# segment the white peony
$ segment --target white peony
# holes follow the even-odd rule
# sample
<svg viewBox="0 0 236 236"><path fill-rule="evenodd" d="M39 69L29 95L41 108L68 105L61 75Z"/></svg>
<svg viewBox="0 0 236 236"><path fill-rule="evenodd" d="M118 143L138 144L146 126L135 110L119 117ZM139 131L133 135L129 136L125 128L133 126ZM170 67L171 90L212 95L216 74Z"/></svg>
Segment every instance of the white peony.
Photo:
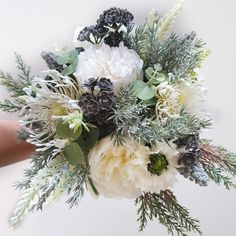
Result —
<svg viewBox="0 0 236 236"><path fill-rule="evenodd" d="M78 66L75 75L82 84L90 78L98 78L105 77L110 79L114 86L115 92L117 93L121 87L125 86L131 82L137 80L142 79L142 72L143 62L135 51L127 48L121 43L119 47L110 47L105 44L97 45L93 45L87 48L84 52L80 53L79 57Z"/></svg>
<svg viewBox="0 0 236 236"><path fill-rule="evenodd" d="M133 141L128 141L122 145L116 146L113 145L113 140L107 137L98 142L96 146L91 150L88 157L90 166L91 178L93 179L95 186L100 194L110 198L135 198L142 194L142 192L154 192L158 193L162 190L172 187L176 180L176 174L178 173L176 169L178 152L176 150L176 146L173 144L168 145L164 143L158 143L156 150L150 150L150 148ZM150 161L149 159L151 153L161 153L166 156L168 163L167 170L163 172L160 176L151 174L146 167Z"/></svg>

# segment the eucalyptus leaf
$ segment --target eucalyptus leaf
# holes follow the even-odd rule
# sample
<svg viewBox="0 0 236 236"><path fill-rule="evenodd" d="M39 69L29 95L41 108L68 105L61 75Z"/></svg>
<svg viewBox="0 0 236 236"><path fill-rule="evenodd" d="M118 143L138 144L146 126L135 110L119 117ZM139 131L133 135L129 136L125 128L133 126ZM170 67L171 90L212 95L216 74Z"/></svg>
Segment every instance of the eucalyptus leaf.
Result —
<svg viewBox="0 0 236 236"><path fill-rule="evenodd" d="M70 65L66 67L62 70L61 74L65 76L66 76L70 75L74 73L75 69L73 65Z"/></svg>
<svg viewBox="0 0 236 236"><path fill-rule="evenodd" d="M65 157L68 161L70 164L75 165L82 164L84 161L84 155L82 150L80 146L75 142L74 142L66 146L65 147L63 153Z"/></svg>
<svg viewBox="0 0 236 236"><path fill-rule="evenodd" d="M89 151L96 143L99 137L99 130L96 128L91 128L90 127L89 132L85 130L84 131L82 134L76 141L81 147L84 152Z"/></svg>
<svg viewBox="0 0 236 236"><path fill-rule="evenodd" d="M69 58L65 55L62 55L58 56L58 58L56 60L59 65L63 65L69 63Z"/></svg>
<svg viewBox="0 0 236 236"><path fill-rule="evenodd" d="M71 62L73 62L78 60L78 51L77 50L73 50L68 53L68 57L70 58Z"/></svg>
<svg viewBox="0 0 236 236"><path fill-rule="evenodd" d="M151 79L151 83L155 85L157 85L166 80L164 79L166 78L165 74L157 72L156 72Z"/></svg>
<svg viewBox="0 0 236 236"><path fill-rule="evenodd" d="M142 91L147 85L146 83L140 80L137 80L133 82L133 90L138 93Z"/></svg>
<svg viewBox="0 0 236 236"><path fill-rule="evenodd" d="M59 121L56 128L56 132L57 136L59 136L61 138L66 138L77 139L81 134L83 129L81 125L76 131L73 131L75 130L70 128L68 123L64 123L61 121Z"/></svg>
<svg viewBox="0 0 236 236"><path fill-rule="evenodd" d="M157 103L157 98L156 97L152 97L152 98L148 100L144 100L143 103L144 104L147 106L155 106Z"/></svg>
<svg viewBox="0 0 236 236"><path fill-rule="evenodd" d="M143 89L143 90L138 93L137 96L139 99L144 100L148 100L154 97L156 93L155 89L153 87L146 85Z"/></svg>

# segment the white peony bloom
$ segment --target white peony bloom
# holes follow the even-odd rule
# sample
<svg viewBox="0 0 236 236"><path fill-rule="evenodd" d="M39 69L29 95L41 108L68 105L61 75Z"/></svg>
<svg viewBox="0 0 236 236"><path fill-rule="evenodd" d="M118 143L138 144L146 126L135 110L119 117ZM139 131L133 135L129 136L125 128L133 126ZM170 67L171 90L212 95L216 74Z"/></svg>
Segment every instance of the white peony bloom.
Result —
<svg viewBox="0 0 236 236"><path fill-rule="evenodd" d="M136 198L144 192L154 192L158 193L162 190L172 187L176 181L177 169L176 171L178 153L174 144L168 145L164 143L158 143L156 150L150 150L150 148L133 141L127 141L124 145L114 146L110 137L106 137L98 142L96 146L91 150L88 157L89 159L91 178L93 179L95 186L100 194L110 198ZM148 170L147 166L150 161L150 154L154 153L159 153L164 154L168 162L167 170L163 172L160 176L151 174Z"/></svg>
<svg viewBox="0 0 236 236"><path fill-rule="evenodd" d="M142 72L143 62L135 51L127 48L121 43L119 47L110 47L105 44L89 46L84 52L80 53L79 57L78 66L75 75L82 84L90 78L98 78L105 77L110 79L114 86L115 92L117 93L121 87L125 86L131 82L137 80L142 79Z"/></svg>
<svg viewBox="0 0 236 236"><path fill-rule="evenodd" d="M182 105L186 106L187 109L194 114L201 116L207 116L205 109L206 107L206 103L205 105L207 94L207 89L204 85L204 81L200 78L197 78L199 79L195 81L187 80L181 80L176 84L176 88L179 94L179 104Z"/></svg>

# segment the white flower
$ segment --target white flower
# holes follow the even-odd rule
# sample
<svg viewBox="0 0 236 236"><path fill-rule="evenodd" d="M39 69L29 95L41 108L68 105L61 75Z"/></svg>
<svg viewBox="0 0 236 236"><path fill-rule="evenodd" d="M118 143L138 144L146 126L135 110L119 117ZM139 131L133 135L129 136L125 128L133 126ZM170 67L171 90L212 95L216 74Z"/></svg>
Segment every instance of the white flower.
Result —
<svg viewBox="0 0 236 236"><path fill-rule="evenodd" d="M192 113L201 117L206 117L210 116L205 112L205 105L207 90L203 83L204 81L199 77L194 81L190 78L180 79L174 83L171 83L167 81L162 82L161 84L157 86L157 94L156 115L160 120L165 121L169 117L174 117L178 116L180 111L183 106L187 108L188 111Z"/></svg>
<svg viewBox="0 0 236 236"><path fill-rule="evenodd" d="M131 82L142 78L142 72L143 62L135 51L127 48L121 43L119 47L110 47L106 44L96 45L91 46L83 51L79 56L78 66L75 74L78 80L82 83L86 81L90 78L99 78L104 77L109 78L114 85L115 92L117 93L121 87L125 86Z"/></svg>
<svg viewBox="0 0 236 236"><path fill-rule="evenodd" d="M156 115L159 119L163 121L167 118L170 117L174 117L178 115L181 107L179 101L179 93L175 86L173 84L169 85L167 81L163 82L157 87L157 94Z"/></svg>
<svg viewBox="0 0 236 236"><path fill-rule="evenodd" d="M205 107L207 106L205 105L207 94L207 90L205 86L204 87L204 82L200 77L195 81L193 81L185 79L179 81L176 85L179 95L179 103L182 105L186 106L187 109L192 113L201 116L206 116Z"/></svg>
<svg viewBox="0 0 236 236"><path fill-rule="evenodd" d="M116 146L113 145L113 140L107 137L98 142L96 146L91 150L88 156L89 160L91 176L98 191L98 192L106 197L117 198L135 198L144 192L154 192L158 193L162 190L172 187L176 180L176 174L178 173L175 167L177 166L177 157L178 153L174 144L170 143L170 146L164 143L158 143L156 148L153 150L134 141L128 141L122 145ZM150 161L150 154L154 153L162 153L166 158L168 162L167 170L163 172L160 176L151 174L148 170L147 166Z"/></svg>
<svg viewBox="0 0 236 236"><path fill-rule="evenodd" d="M45 151L51 148L55 148L55 154L61 151L62 148L60 148L61 144L57 146L58 142L55 140L51 141L54 136L56 132L56 117L65 116L74 112L75 111L80 109L78 105L76 99L81 95L81 89L78 82L67 76L62 76L58 71L53 70L46 71L44 76L38 77L34 77L32 81L32 85L24 89L26 95L22 96L22 98L26 104L22 111L24 115L24 120L20 121L20 125L27 127L30 135L27 141L37 147L37 151ZM47 75L51 77L53 81L47 79ZM38 123L40 123L40 127L36 128Z"/></svg>

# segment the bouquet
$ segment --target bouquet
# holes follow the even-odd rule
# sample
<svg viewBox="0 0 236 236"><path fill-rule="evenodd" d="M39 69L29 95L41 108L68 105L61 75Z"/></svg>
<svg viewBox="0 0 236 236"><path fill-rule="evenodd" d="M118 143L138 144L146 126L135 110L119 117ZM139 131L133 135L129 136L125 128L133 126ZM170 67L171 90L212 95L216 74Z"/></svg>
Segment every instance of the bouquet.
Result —
<svg viewBox="0 0 236 236"><path fill-rule="evenodd" d="M139 26L134 24L134 16L127 10L114 7L102 12L95 25L77 29L74 38L75 48L71 50L57 48L55 52L43 51L41 55L49 68L35 76L31 76L29 67L25 65L20 55L16 54L16 62L20 71L18 79L14 79L10 74L1 72L0 77L1 84L7 87L13 98L1 102L0 107L3 111L19 113L21 128L18 135L20 141L25 141L35 145L36 151L32 157L32 166L25 171L25 179L15 184L23 192L9 222L14 228L20 223L27 212L40 210L63 195L68 197L67 202L71 208L79 203L86 189L94 196L102 195L108 198L125 198L134 199L137 209L139 228L142 232L148 221L156 219L165 226L170 234L185 235L191 231L201 233L198 220L191 217L188 210L179 204L172 190L173 185L177 182L178 175L182 175L194 183L204 187L211 181L223 185L228 189L236 187L232 180L236 174L236 156L222 147L213 145L211 141L201 138L201 131L211 127L211 120L204 106L207 91L198 69L211 52L193 31L181 36L175 33L168 33L177 15L183 7L183 0L165 15L161 17L154 9L149 13L144 24Z"/></svg>

